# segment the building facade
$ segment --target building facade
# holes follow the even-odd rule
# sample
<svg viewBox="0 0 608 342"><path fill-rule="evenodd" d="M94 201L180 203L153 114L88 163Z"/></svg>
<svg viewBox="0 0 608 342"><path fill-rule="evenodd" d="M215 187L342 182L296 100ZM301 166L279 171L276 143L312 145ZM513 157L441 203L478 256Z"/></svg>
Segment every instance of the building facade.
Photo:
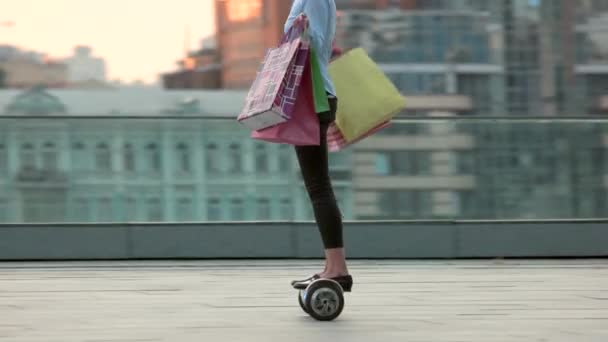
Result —
<svg viewBox="0 0 608 342"><path fill-rule="evenodd" d="M94 81L105 82L106 80L106 64L104 59L92 56L92 49L87 46L76 46L73 51L73 55L65 59L64 62L68 67L69 81L76 84L82 82Z"/></svg>
<svg viewBox="0 0 608 342"><path fill-rule="evenodd" d="M260 64L268 48L275 46L279 42L283 32L283 27L291 6L291 1L279 0L215 0L216 16L216 33L222 64L222 84L224 88L230 89L249 88L255 77Z"/></svg>
<svg viewBox="0 0 608 342"><path fill-rule="evenodd" d="M602 49L608 36L603 29L606 8L602 1L585 1L578 4L565 0L535 1L521 0L487 1L434 0L402 1L337 1L339 9L338 44L345 50L362 46L406 97L408 107L400 117L417 116L544 116L601 114L604 110L607 78ZM499 126L472 122L449 124L403 122L355 146L354 182L356 215L360 218L439 218L443 217L490 218L596 217L607 215L607 195L604 185L607 158L602 125L573 124L569 128L557 123L522 123L501 122ZM572 181L583 174L586 181Z"/></svg>
<svg viewBox="0 0 608 342"><path fill-rule="evenodd" d="M53 62L41 62L24 59L12 59L10 60L0 60L0 69L3 75L3 86L6 88L19 88L24 89L40 85L51 87L60 88L69 86L68 75L68 70L65 64Z"/></svg>
<svg viewBox="0 0 608 342"><path fill-rule="evenodd" d="M166 89L218 89L222 87L221 80L221 67L218 49L207 47L201 47L201 49L190 54L178 63L179 70L161 75L163 79L163 84Z"/></svg>
<svg viewBox="0 0 608 342"><path fill-rule="evenodd" d="M24 92L13 90L0 91L0 107L5 115L23 117L19 119L0 119L0 222L106 222L129 221L232 221L255 220L311 220L313 216L292 147L255 141L249 137L248 131L234 120L244 102L245 92L168 91L159 89L124 89L108 91L46 90L40 88ZM338 199L345 218L352 218L352 190L349 153L332 154L331 170ZM147 119L120 119L125 115L133 116L148 115ZM27 119L32 115L38 115L37 119ZM167 119L168 114L178 118Z"/></svg>

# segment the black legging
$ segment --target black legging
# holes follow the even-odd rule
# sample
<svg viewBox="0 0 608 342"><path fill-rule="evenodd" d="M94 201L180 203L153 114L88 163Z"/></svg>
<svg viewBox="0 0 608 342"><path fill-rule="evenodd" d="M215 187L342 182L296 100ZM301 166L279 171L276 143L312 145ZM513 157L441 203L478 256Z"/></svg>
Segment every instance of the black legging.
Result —
<svg viewBox="0 0 608 342"><path fill-rule="evenodd" d="M330 108L330 112L319 113L321 140L319 146L296 146L295 148L298 160L307 191L313 207L315 217L323 242L325 249L343 247L343 236L342 217L332 187L329 175L327 140L327 130L330 123L334 121L337 107L337 99L333 98L329 98Z"/></svg>

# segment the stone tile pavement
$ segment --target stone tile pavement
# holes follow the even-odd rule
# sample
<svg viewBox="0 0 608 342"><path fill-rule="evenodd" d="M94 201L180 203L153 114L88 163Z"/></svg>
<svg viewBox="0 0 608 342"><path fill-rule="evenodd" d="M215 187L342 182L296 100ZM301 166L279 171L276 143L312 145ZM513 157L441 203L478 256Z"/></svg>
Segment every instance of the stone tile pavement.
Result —
<svg viewBox="0 0 608 342"><path fill-rule="evenodd" d="M388 261L351 260L350 270L355 280L353 292L346 295L346 306L341 316L333 322L318 322L307 316L297 305L297 292L289 287L289 281L307 276L319 270L322 264L321 260L256 260L12 263L0 263L0 342L60 342L177 341L346 341L469 342L527 341L608 342L608 260L578 260Z"/></svg>

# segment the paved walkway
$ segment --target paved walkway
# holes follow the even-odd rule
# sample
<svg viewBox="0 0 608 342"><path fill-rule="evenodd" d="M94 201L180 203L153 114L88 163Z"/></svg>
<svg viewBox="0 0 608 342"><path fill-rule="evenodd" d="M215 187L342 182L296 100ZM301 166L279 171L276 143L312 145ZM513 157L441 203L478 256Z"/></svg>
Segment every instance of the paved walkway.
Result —
<svg viewBox="0 0 608 342"><path fill-rule="evenodd" d="M350 266L355 282L353 293L347 294L345 311L335 322L317 322L302 312L297 303L296 291L290 288L289 281L316 272L322 261L270 261L245 260L235 261L99 262L59 263L0 263L0 342L141 341L249 341L361 341L452 342L537 341L558 342L608 341L608 260L537 261L353 261Z"/></svg>

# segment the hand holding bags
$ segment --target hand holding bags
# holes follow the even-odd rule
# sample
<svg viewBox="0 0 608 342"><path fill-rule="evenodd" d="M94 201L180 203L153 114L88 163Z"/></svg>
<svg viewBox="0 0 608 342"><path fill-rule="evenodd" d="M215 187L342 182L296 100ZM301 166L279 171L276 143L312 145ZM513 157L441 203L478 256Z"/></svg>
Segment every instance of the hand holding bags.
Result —
<svg viewBox="0 0 608 342"><path fill-rule="evenodd" d="M335 85L339 101L335 124L335 128L332 128L332 135L328 137L328 142L334 151L349 145L370 135L387 126L390 119L405 107L405 101L403 97L391 82L379 68L360 47L341 56L330 64L329 70Z"/></svg>
<svg viewBox="0 0 608 342"><path fill-rule="evenodd" d="M303 70L301 84L296 97L295 110L290 119L283 123L267 128L260 130L256 130L251 133L251 137L258 140L295 145L320 145L320 136L319 121L315 109L315 103L313 93L314 88L313 83L312 60L317 59L313 49L311 49Z"/></svg>
<svg viewBox="0 0 608 342"><path fill-rule="evenodd" d="M286 121L290 118L294 110L298 89L300 85L302 72L304 68L304 61L309 52L309 43L306 33L306 21L302 20L295 25L284 35L279 47L268 50L259 70L255 80L250 88L244 107L237 119L242 124L253 130L263 129Z"/></svg>

